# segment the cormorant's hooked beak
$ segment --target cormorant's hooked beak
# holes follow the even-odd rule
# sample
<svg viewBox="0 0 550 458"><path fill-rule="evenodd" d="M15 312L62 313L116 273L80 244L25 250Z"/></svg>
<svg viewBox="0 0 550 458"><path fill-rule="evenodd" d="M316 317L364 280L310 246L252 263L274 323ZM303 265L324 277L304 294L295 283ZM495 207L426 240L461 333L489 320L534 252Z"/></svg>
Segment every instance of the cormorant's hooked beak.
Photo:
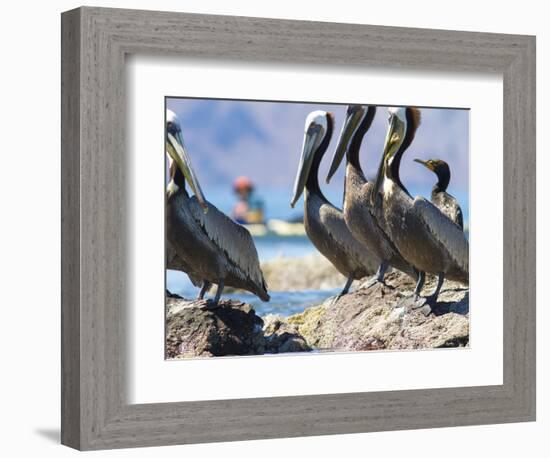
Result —
<svg viewBox="0 0 550 458"><path fill-rule="evenodd" d="M293 196L290 205L293 208L303 192L308 177L315 153L321 143L323 135L323 129L321 125L312 122L308 128L304 136L304 139L301 156L296 178L295 180Z"/></svg>
<svg viewBox="0 0 550 458"><path fill-rule="evenodd" d="M328 184L340 165L349 146L351 139L359 124L363 116L365 109L359 105L349 107L346 117L337 145L328 174L327 173L326 182Z"/></svg>
<svg viewBox="0 0 550 458"><path fill-rule="evenodd" d="M421 164L427 168L432 171L436 170L435 169L432 164L431 162L422 160L420 159L415 158L414 161Z"/></svg>
<svg viewBox="0 0 550 458"><path fill-rule="evenodd" d="M371 199L373 205L376 201L376 194L380 193L385 173L386 167L388 166L391 159L399 149L405 137L405 123L398 118L395 114L391 114L390 123L388 129L384 145L383 154L378 169Z"/></svg>
<svg viewBox="0 0 550 458"><path fill-rule="evenodd" d="M208 211L208 205L205 198L193 168L189 157L185 148L181 134L178 130L173 136L169 131L167 134L167 139L166 148L169 155L181 171L205 213Z"/></svg>

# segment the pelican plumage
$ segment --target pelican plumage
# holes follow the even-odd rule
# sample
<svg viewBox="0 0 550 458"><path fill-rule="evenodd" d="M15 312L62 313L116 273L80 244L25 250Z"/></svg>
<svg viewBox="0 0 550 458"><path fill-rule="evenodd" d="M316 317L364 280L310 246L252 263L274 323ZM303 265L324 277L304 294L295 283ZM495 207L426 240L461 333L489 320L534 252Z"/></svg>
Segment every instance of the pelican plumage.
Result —
<svg viewBox="0 0 550 458"><path fill-rule="evenodd" d="M432 304L436 302L445 278L456 280L465 284L469 284L469 245L462 230L433 204L420 196L413 198L400 180L399 170L402 156L413 140L420 122L420 110L409 107L389 108L389 125L382 158L378 171L374 192L371 198L387 233L404 258L420 272L414 298L416 302L414 307L427 303ZM421 301L417 295L422 289L426 272L438 275L438 283L433 294Z"/></svg>
<svg viewBox="0 0 550 458"><path fill-rule="evenodd" d="M166 210L166 234L169 245L174 254L171 262L180 266L196 284L202 282L201 299L211 284L217 284L217 290L212 306L217 304L226 285L252 292L264 301L269 301L267 286L260 268L258 255L250 233L244 228L232 220L206 200L192 166L183 141L180 122L174 112L167 110L166 127L166 148L170 164L170 180L167 187ZM186 188L186 181L193 192L193 196L189 195Z"/></svg>
<svg viewBox="0 0 550 458"><path fill-rule="evenodd" d="M305 189L304 206L304 224L307 235L318 250L324 256L333 264L336 269L346 277L346 283L342 291L337 298L348 292L353 280L363 278L374 273L380 261L354 238L346 225L342 211L330 203L323 194L319 186L318 177L319 166L323 156L327 149L333 132L333 114L323 111L314 111L306 118L304 138L302 152L296 177L291 205L293 208Z"/></svg>
<svg viewBox="0 0 550 458"><path fill-rule="evenodd" d="M438 159L433 159L423 160L416 158L414 161L421 164L428 169L436 174L438 180L432 189L431 196L431 202L450 219L463 230L463 215L462 210L456 198L446 191L450 182L451 174L449 165L445 161Z"/></svg>
<svg viewBox="0 0 550 458"><path fill-rule="evenodd" d="M328 183L346 155L346 165L343 212L346 224L354 237L364 245L367 249L381 260L376 276L367 286L371 286L377 282L383 282L386 270L390 266L402 271L416 279L418 274L412 265L405 260L379 223L373 210L370 199L374 184L365 177L360 164L359 153L364 136L369 129L376 113L376 106L349 105L347 111L346 117L326 181Z"/></svg>

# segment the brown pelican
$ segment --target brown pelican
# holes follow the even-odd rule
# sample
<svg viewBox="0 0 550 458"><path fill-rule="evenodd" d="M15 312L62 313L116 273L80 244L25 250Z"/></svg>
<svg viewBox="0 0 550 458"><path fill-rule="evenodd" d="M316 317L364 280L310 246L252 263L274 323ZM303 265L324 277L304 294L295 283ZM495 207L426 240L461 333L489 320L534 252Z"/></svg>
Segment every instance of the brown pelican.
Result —
<svg viewBox="0 0 550 458"><path fill-rule="evenodd" d="M345 180L343 214L346 223L353 236L381 260L376 277L364 286L370 286L378 282L383 282L385 272L390 265L417 279L418 274L415 270L401 255L376 219L370 200L374 184L365 178L360 164L359 155L361 144L364 136L369 129L375 116L376 108L372 106L350 105L347 110L347 114L329 172L326 179L328 183L338 168L345 154L347 162Z"/></svg>
<svg viewBox="0 0 550 458"><path fill-rule="evenodd" d="M166 267L167 269L181 271L187 274L192 284L196 287L201 287L204 285L204 281L201 279L196 277L193 273L192 267L186 264L177 254L173 246L169 240L165 240L166 254L165 253ZM201 288L201 291L196 299L204 299L204 293ZM173 294L169 292L169 296Z"/></svg>
<svg viewBox="0 0 550 458"><path fill-rule="evenodd" d="M304 222L306 233L314 245L347 279L345 286L336 299L347 293L354 279L360 279L375 272L380 261L353 237L345 223L342 211L331 204L324 196L319 186L318 177L319 165L331 139L333 128L333 115L324 111L314 111L306 118L304 139L301 156L294 187L294 193L291 203L293 208L305 188L304 209Z"/></svg>
<svg viewBox="0 0 550 458"><path fill-rule="evenodd" d="M417 108L389 108L389 125L382 157L372 198L378 211L379 219L383 221L387 233L404 258L414 266L420 273L415 292L413 308L436 302L445 277L468 284L469 280L469 246L462 230L447 217L434 205L422 197L413 198L400 180L399 171L402 156L413 140L420 121L420 112ZM424 284L425 272L439 275L435 292L429 297L422 299L417 297Z"/></svg>
<svg viewBox="0 0 550 458"><path fill-rule="evenodd" d="M250 233L244 228L233 221L205 199L193 169L182 138L180 122L175 114L167 109L166 138L166 147L170 163L170 181L167 187L166 214L166 230L167 238L177 255L184 271L188 273L192 280L204 282L199 298L203 296L213 282L218 285L212 305L217 305L225 285L247 290L255 294L263 301L269 301L266 284L259 264L258 255ZM186 180L195 196L190 197L185 186Z"/></svg>
<svg viewBox="0 0 550 458"><path fill-rule="evenodd" d="M414 161L423 165L436 174L438 180L432 189L431 198L431 202L457 225L463 230L463 214L460 206L456 198L446 192L451 176L449 165L445 161L437 159L430 159L426 161L419 159L414 159Z"/></svg>

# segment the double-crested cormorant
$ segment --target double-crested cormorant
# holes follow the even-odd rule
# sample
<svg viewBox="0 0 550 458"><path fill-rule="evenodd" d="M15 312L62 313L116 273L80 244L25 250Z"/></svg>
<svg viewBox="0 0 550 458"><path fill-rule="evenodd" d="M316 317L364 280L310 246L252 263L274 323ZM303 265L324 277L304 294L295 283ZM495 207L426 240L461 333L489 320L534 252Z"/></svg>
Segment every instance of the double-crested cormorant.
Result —
<svg viewBox="0 0 550 458"><path fill-rule="evenodd" d="M179 263L192 280L203 282L203 287L199 296L201 298L212 283L219 285L212 305L217 305L225 285L247 290L255 294L263 301L269 301L267 287L259 264L258 255L250 233L244 228L233 221L205 199L193 169L182 138L180 122L174 112L167 110L166 136L166 148L170 161L170 181L167 187L166 212L166 232L168 241L177 255ZM190 197L186 189L186 180L195 196Z"/></svg>
<svg viewBox="0 0 550 458"><path fill-rule="evenodd" d="M427 302L432 304L436 302L445 277L468 284L469 280L469 246L462 230L434 205L422 197L413 198L400 180L399 171L402 156L413 140L420 121L420 112L417 108L389 108L390 117L383 155L378 172L372 200L377 210L377 214L383 223L387 233L403 257L421 273L414 296L415 302L414 307L420 306ZM424 282L425 272L439 275L438 284L433 294L423 300L418 297Z"/></svg>
<svg viewBox="0 0 550 458"><path fill-rule="evenodd" d="M347 279L345 286L337 298L347 293L354 279L360 279L375 272L380 260L355 239L346 225L342 211L331 204L324 196L319 186L318 177L319 166L323 156L327 149L333 132L333 115L324 111L314 111L306 118L303 147L294 187L294 193L291 203L292 208L305 190L304 207L304 222L306 233L315 246Z"/></svg>
<svg viewBox="0 0 550 458"><path fill-rule="evenodd" d="M361 168L359 157L360 148L364 136L369 129L377 109L373 106L349 105L347 111L346 119L343 126L327 179L327 184L338 168L345 154L347 162L346 167L343 212L345 221L353 236L364 245L367 249L381 260L375 279L368 284L369 287L377 282L383 282L385 272L390 265L417 279L418 274L412 266L403 258L378 221L371 205L370 198L374 184L366 179Z"/></svg>
<svg viewBox="0 0 550 458"><path fill-rule="evenodd" d="M437 159L430 159L426 161L419 159L414 159L414 161L423 165L436 174L438 180L432 189L431 198L431 202L462 229L463 229L463 214L460 206L455 197L446 192L449 184L451 176L450 167L445 161Z"/></svg>

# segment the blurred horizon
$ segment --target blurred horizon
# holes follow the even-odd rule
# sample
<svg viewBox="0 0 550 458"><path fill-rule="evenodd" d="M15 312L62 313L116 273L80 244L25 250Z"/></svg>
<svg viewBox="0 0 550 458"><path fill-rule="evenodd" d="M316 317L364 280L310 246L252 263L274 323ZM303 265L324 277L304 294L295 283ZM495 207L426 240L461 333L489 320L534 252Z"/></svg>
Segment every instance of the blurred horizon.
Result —
<svg viewBox="0 0 550 458"><path fill-rule="evenodd" d="M341 208L345 167L343 163L329 185L324 182L345 117L347 104L335 104L205 99L166 97L166 107L177 113L182 125L182 136L206 198L229 216L236 199L231 185L238 176L247 176L254 182L257 196L264 201L266 219L296 220L303 214L303 205L300 201L293 210L289 207L292 189L300 157L306 116L313 110L331 111L335 117L334 133L320 167L319 178L322 190L332 204ZM413 159L442 159L449 163L451 170L451 181L447 191L457 198L463 210L465 222L469 222L469 110L446 108L421 108L422 122L413 142L403 157L401 168L401 180L412 195L422 195L429 199L431 190L437 179L434 173L417 163ZM372 179L376 172L387 129L387 106L378 106L375 118L363 141L360 156L361 164L367 178Z"/></svg>

